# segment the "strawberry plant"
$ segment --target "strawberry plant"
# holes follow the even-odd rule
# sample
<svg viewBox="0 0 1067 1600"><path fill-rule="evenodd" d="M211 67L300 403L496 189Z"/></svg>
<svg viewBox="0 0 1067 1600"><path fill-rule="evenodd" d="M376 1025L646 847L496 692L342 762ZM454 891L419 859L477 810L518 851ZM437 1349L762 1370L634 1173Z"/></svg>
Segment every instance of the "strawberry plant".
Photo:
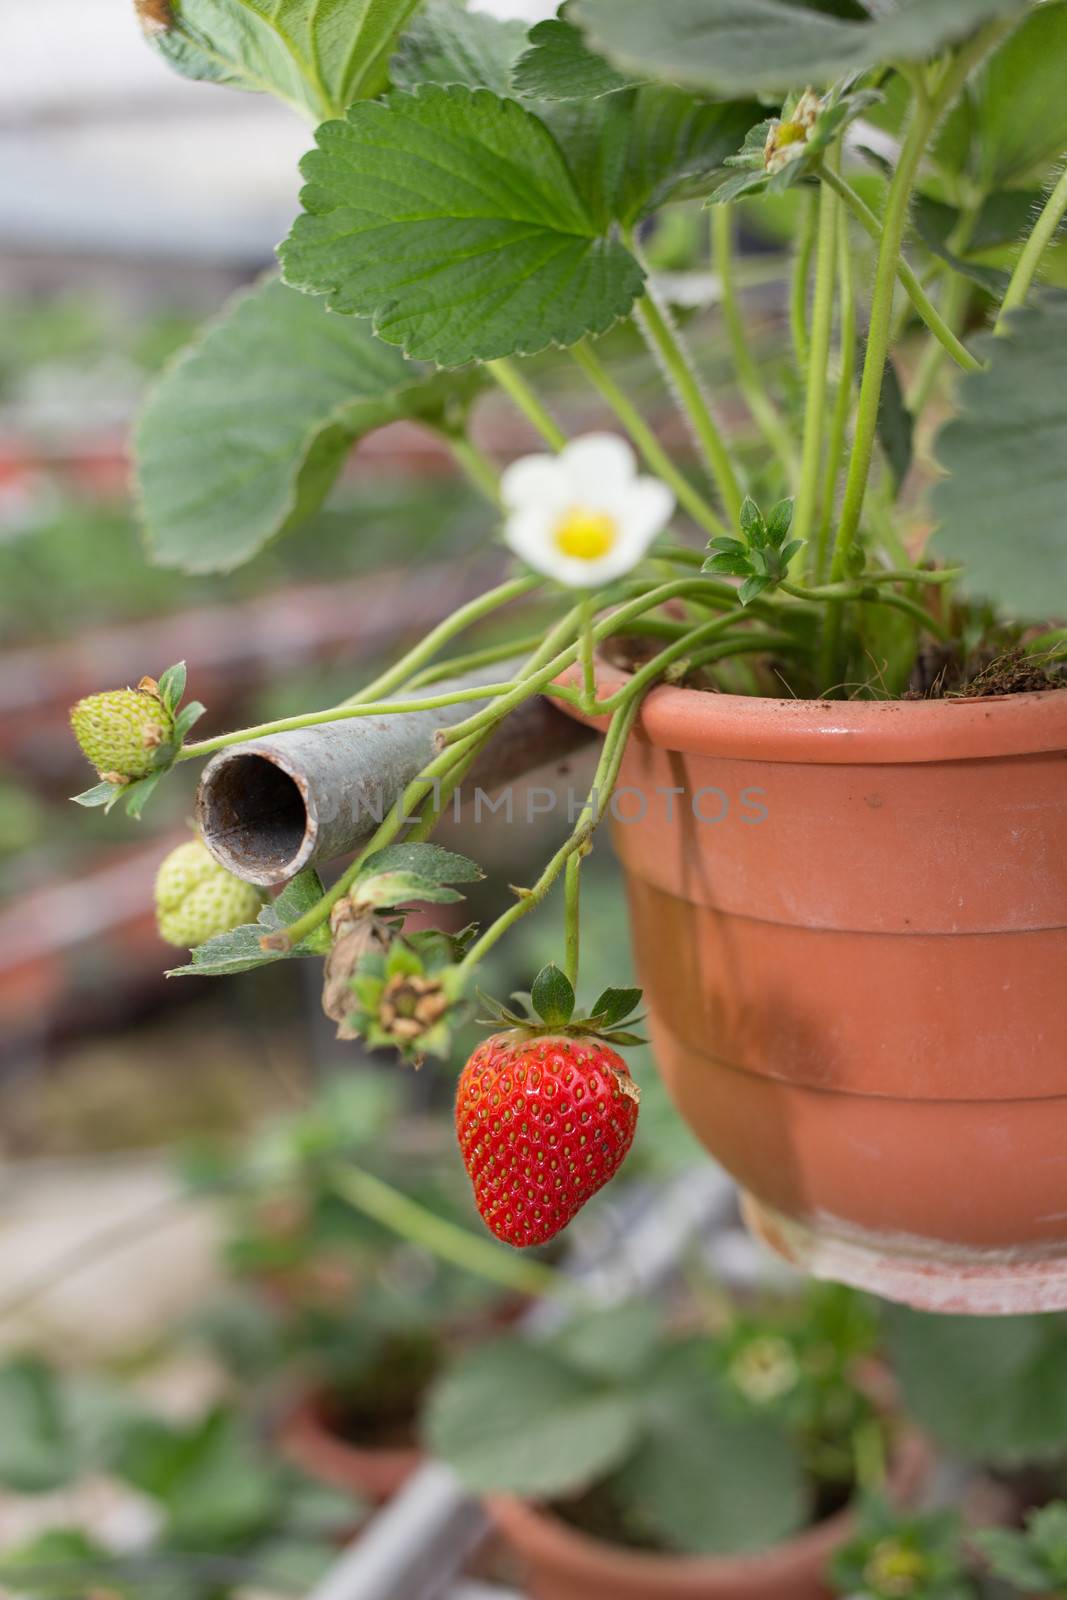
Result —
<svg viewBox="0 0 1067 1600"><path fill-rule="evenodd" d="M566 920L559 965L571 996L579 985L580 874L649 690L664 681L805 701L1061 687L1067 632L1057 623L1067 572L1061 525L1067 428L1060 392L1067 347L1067 305L1037 280L1063 276L1057 235L1067 204L1062 71L1067 59L1067 0L970 0L957 4L702 0L574 0L530 33L445 0L392 0L351 11L293 0L138 0L148 41L178 71L213 84L273 93L312 123L299 216L279 249L280 269L241 294L154 385L136 431L136 473L148 544L155 560L190 572L229 571L321 506L351 446L399 418L433 432L490 505L517 571L446 619L346 702L195 741L181 673L92 697L75 710L75 728L102 780L81 802L139 807L169 770L261 735L448 709L432 756L328 890L309 868L274 903L201 941L209 923L188 917L171 929L198 942L186 970L221 975L294 955L326 959L329 1008L344 1032L418 1060L446 1053L456 1021L474 1008L478 968L496 942L562 882ZM477 871L427 842L486 743L509 715L540 694L606 729L593 784L568 838L494 922L447 935L405 928L406 906L457 899ZM620 1162L632 1135L637 1100L626 1071L594 1037L619 1022L612 1002L592 1001L587 1034L570 1039L575 1074L596 1069L606 1090L597 1151L568 1157L564 1206L549 1205L532 1174L554 1169L533 1071L511 1114L531 1130L514 1158L460 1126L466 1154L494 1229L522 1244L547 1237ZM650 261L665 215L702 201L726 338L753 437L730 430ZM754 356L739 291L739 223L779 205L795 219L788 349L767 363ZM690 448L667 447L614 360L625 323L647 344L682 415ZM502 391L544 447L503 466L480 447L471 420L487 390ZM544 382L562 366L591 392L610 427L569 439L546 402ZM473 1059L465 1081L483 1085L548 1042L517 1012L498 1052ZM501 610L511 639L440 662L461 634ZM476 687L434 684L445 672L496 666ZM634 667L616 688L601 673L611 656ZM512 1209L493 1213L494 1160Z"/></svg>
<svg viewBox="0 0 1067 1600"><path fill-rule="evenodd" d="M766 1548L844 1504L865 1461L881 1473L886 1430L857 1382L852 1339L840 1321L832 1328L817 1297L813 1302L746 1314L718 1335L664 1330L655 1309L638 1303L575 1318L558 1334L533 1342L512 1336L483 1346L460 1358L436 1386L426 1413L426 1440L473 1490L546 1501L563 1520L612 1541L654 1550L725 1555ZM811 1450L810 1410L822 1402L824 1455ZM768 1384L773 1349L776 1383Z"/></svg>

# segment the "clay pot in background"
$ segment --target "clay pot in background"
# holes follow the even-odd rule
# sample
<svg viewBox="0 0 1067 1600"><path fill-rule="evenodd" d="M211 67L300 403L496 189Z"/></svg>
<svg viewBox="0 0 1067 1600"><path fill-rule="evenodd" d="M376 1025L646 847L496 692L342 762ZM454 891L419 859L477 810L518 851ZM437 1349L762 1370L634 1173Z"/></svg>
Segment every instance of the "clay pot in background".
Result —
<svg viewBox="0 0 1067 1600"><path fill-rule="evenodd" d="M808 1271L933 1311L1016 1313L1067 1308L1067 1002L1067 691L922 702L806 702L747 698L662 686L648 694L623 764L613 832L626 877L638 973L648 1003L657 1062L682 1116L747 1192L747 1221L776 1249ZM600 666L602 697L626 681L622 671Z"/></svg>
<svg viewBox="0 0 1067 1600"><path fill-rule="evenodd" d="M730 1557L675 1556L640 1552L613 1545L575 1529L548 1510L507 1496L489 1501L491 1517L521 1561L532 1600L826 1600L830 1593L823 1574L833 1553L852 1533L852 1515L845 1510L765 1551ZM888 1494L899 1506L916 1502L932 1469L933 1456L919 1435L906 1434L901 1437L889 1475Z"/></svg>
<svg viewBox="0 0 1067 1600"><path fill-rule="evenodd" d="M280 1435L280 1445L286 1457L313 1479L339 1489L351 1491L376 1505L383 1504L397 1492L420 1464L420 1452L414 1447L388 1447L360 1446L346 1440L331 1426L329 1406L320 1396L308 1395L301 1400L286 1420Z"/></svg>

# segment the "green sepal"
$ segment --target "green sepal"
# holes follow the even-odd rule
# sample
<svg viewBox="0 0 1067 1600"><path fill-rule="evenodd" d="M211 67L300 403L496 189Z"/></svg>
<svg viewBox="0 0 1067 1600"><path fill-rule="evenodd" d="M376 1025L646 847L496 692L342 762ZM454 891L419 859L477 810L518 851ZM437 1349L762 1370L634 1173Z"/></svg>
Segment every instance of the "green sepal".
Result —
<svg viewBox="0 0 1067 1600"><path fill-rule="evenodd" d="M159 698L173 717L184 696L187 679L187 669L185 661L181 661L165 670L158 680L158 690Z"/></svg>
<svg viewBox="0 0 1067 1600"><path fill-rule="evenodd" d="M548 1027L564 1027L572 1020L575 1004L575 994L571 982L561 970L553 964L548 964L538 973L532 985L531 997L534 1010Z"/></svg>
<svg viewBox="0 0 1067 1600"><path fill-rule="evenodd" d="M609 987L603 991L593 1006L590 1019L610 1027L632 1014L642 998L642 991L637 987L623 988L615 988Z"/></svg>

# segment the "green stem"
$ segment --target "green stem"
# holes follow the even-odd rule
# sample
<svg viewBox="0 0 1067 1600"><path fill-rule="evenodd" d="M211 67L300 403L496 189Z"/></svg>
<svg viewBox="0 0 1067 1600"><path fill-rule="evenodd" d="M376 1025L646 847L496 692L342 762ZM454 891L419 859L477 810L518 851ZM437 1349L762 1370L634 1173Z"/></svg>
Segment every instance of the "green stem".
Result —
<svg viewBox="0 0 1067 1600"><path fill-rule="evenodd" d="M327 1178L334 1192L348 1204L403 1239L452 1264L502 1288L533 1297L549 1296L582 1301L584 1297L575 1285L551 1267L483 1239L424 1206L360 1167L349 1164L330 1167Z"/></svg>
<svg viewBox="0 0 1067 1600"><path fill-rule="evenodd" d="M515 902L490 925L469 950L460 964L460 971L470 973L504 934L518 921L541 904L560 873L574 854L584 848L602 817L615 786L626 741L639 707L641 695L629 684L627 701L614 715L605 739L586 805L572 834L552 857L531 889L523 891Z"/></svg>
<svg viewBox="0 0 1067 1600"><path fill-rule="evenodd" d="M809 544L817 508L823 452L828 366L833 320L838 201L828 186L820 185L814 295L808 360L801 474L790 537ZM811 551L798 552L797 565L810 563Z"/></svg>
<svg viewBox="0 0 1067 1600"><path fill-rule="evenodd" d="M768 444L776 454L790 484L799 476L799 458L792 435L764 384L760 369L750 350L736 289L733 255L733 215L729 205L711 206L713 254L720 287L720 306L730 345L734 368L746 405Z"/></svg>
<svg viewBox="0 0 1067 1600"><path fill-rule="evenodd" d="M571 354L621 422L648 465L673 491L679 504L684 507L698 524L714 536L728 533L726 526L708 503L676 466L640 413L601 362L588 342L584 340L571 348Z"/></svg>
<svg viewBox="0 0 1067 1600"><path fill-rule="evenodd" d="M580 608L580 655L583 679L582 690L582 704L584 709L593 704L596 699L596 680L595 673L593 629L595 618L595 603L592 596L584 596Z"/></svg>
<svg viewBox="0 0 1067 1600"><path fill-rule="evenodd" d="M509 694L500 698L489 708L442 732L440 738L446 748L462 741L508 714L532 694L540 692L573 663L579 647L575 644L546 659L536 669L525 673ZM672 580L640 594L593 625L592 634L595 643L621 631L631 619L668 601L702 589L707 580L691 578ZM734 593L732 614L715 621L733 621L737 617L736 595Z"/></svg>
<svg viewBox="0 0 1067 1600"><path fill-rule="evenodd" d="M796 367L801 380L805 380L809 349L807 310L808 282L815 239L816 200L814 194L802 198L802 219L796 247L791 283L790 306L790 323Z"/></svg>
<svg viewBox="0 0 1067 1600"><path fill-rule="evenodd" d="M443 678L462 676L469 671L528 653L533 650L544 636L542 631L534 634L523 635L517 639L507 639L496 644L448 658L424 668L407 680L406 688L410 690L427 686Z"/></svg>
<svg viewBox="0 0 1067 1600"><path fill-rule="evenodd" d="M574 852L567 860L565 872L565 958L564 971L573 989L577 989L580 953L580 887L583 852L579 850Z"/></svg>
<svg viewBox="0 0 1067 1600"><path fill-rule="evenodd" d="M899 247L893 265L893 275L898 278L922 320L959 366L970 371L981 370L982 363L965 347L927 296L913 270L901 254ZM883 227L876 216L846 180L824 164L819 170L819 175L841 198L875 243L882 243ZM903 228L898 235L902 243ZM899 163L894 182L900 171Z"/></svg>
<svg viewBox="0 0 1067 1600"><path fill-rule="evenodd" d="M299 715L269 723L234 731L214 738L185 746L177 755L176 760L199 759L223 748L254 739L335 722L374 716L419 712L486 698L492 699L510 692L511 681L452 690L440 695L410 700L390 700L355 706L349 705Z"/></svg>
<svg viewBox="0 0 1067 1600"><path fill-rule="evenodd" d="M433 796L435 782L447 779L457 762L465 762L480 745L481 735L500 719L490 717L480 723L470 718L461 733L440 752L407 787L370 839L328 891L305 913L285 928L285 948L291 948L326 921L334 905L347 894L368 857L391 842L408 818L412 817ZM528 696L543 689L562 669L573 661L578 645L557 654L561 639L573 633L577 626L578 610L574 608L552 628L537 651L523 667L509 693L498 700L502 716Z"/></svg>
<svg viewBox="0 0 1067 1600"><path fill-rule="evenodd" d="M658 302L652 290L648 289L638 302L636 308L637 321L651 348L661 362L669 384L677 395L711 471L713 478L730 521L737 524L743 496L733 465L692 360L678 332L672 325L669 315Z"/></svg>
<svg viewBox="0 0 1067 1600"><path fill-rule="evenodd" d="M567 443L567 437L510 360L498 359L486 363L486 369L535 429L554 451L561 451Z"/></svg>
<svg viewBox="0 0 1067 1600"><path fill-rule="evenodd" d="M839 286L839 372L830 429L822 494L822 511L815 552L814 575L820 580L826 572L838 481L845 455L849 419L852 411L856 348L856 308L855 283L846 210L841 206L838 211L837 274Z"/></svg>
<svg viewBox="0 0 1067 1600"><path fill-rule="evenodd" d="M817 588L781 583L782 592L806 601L829 602L833 605L846 601L864 602L896 609L921 626L924 630L945 643L951 642L952 636L948 629L922 607L907 597L889 593L872 592L863 584L830 584Z"/></svg>
<svg viewBox="0 0 1067 1600"><path fill-rule="evenodd" d="M483 451L464 433L447 433L445 437L454 457L471 483L495 506L500 506L499 475L493 464Z"/></svg>
<svg viewBox="0 0 1067 1600"><path fill-rule="evenodd" d="M383 697L405 684L413 673L425 664L450 640L503 605L524 597L543 584L543 579L531 575L509 580L466 603L435 627L397 662L343 704L352 705Z"/></svg>
<svg viewBox="0 0 1067 1600"><path fill-rule="evenodd" d="M995 323L994 332L1002 336L1007 330L1006 316L1024 303L1044 251L1052 240L1067 209L1067 168L1065 168L1047 200L1015 266Z"/></svg>
<svg viewBox="0 0 1067 1600"><path fill-rule="evenodd" d="M915 419L919 418L925 409L944 363L946 352L941 342L934 341L928 344L906 398L906 407ZM969 280L961 273L953 272L946 284L942 298L941 313L947 325L958 334L963 325L972 287ZM980 202L976 202L963 210L949 240L949 248L955 254L960 254L967 246L979 214Z"/></svg>

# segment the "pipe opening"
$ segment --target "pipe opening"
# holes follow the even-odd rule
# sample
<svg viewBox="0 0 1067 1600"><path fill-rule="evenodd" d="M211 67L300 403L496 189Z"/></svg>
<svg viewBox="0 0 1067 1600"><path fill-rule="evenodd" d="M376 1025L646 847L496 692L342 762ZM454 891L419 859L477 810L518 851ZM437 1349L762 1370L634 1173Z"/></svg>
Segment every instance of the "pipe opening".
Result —
<svg viewBox="0 0 1067 1600"><path fill-rule="evenodd" d="M291 875L302 866L313 825L304 794L294 779L275 762L258 754L235 754L206 775L200 798L201 831L214 856L235 873L256 883L271 884Z"/></svg>

